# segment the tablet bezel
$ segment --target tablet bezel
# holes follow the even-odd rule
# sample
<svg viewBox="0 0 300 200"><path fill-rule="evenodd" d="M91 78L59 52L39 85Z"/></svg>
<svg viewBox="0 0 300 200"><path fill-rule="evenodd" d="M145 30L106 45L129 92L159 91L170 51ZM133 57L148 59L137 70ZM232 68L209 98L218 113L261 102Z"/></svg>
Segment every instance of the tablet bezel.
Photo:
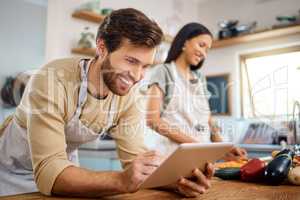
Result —
<svg viewBox="0 0 300 200"><path fill-rule="evenodd" d="M233 147L233 143L227 142L223 142L219 143L190 143L180 144L174 152L168 156L156 170L141 184L140 188L143 189L164 186L174 183L182 177L190 177L193 169L198 168L202 171L206 170L205 169L206 163L213 163L218 160L222 158Z"/></svg>

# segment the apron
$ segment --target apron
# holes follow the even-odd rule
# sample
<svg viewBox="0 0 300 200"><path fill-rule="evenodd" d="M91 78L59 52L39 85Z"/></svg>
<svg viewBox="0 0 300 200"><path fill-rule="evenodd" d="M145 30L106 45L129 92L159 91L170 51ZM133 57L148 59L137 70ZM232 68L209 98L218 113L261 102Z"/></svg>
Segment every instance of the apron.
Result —
<svg viewBox="0 0 300 200"><path fill-rule="evenodd" d="M31 155L27 135L27 130L19 125L13 117L10 122L4 130L0 140L0 196L12 195L16 194L36 192L38 191L34 180L32 163L31 160ZM76 165L79 166L78 155L78 147L82 144L100 139L106 135L108 130L113 126L114 116L113 114L116 108L116 101L113 95L108 114L108 120L105 127L101 131L100 133L96 133L84 125L80 120L82 108L86 101L88 93L87 86L88 84L87 75L90 63L86 60L81 60L80 66L81 68L81 82L76 111L69 121L65 126L65 131L67 148L66 149L68 159Z"/></svg>
<svg viewBox="0 0 300 200"><path fill-rule="evenodd" d="M177 127L184 133L194 138L202 143L211 143L211 138L210 129L208 123L209 118L210 114L210 110L207 98L204 89L203 83L198 78L196 83L189 82L183 78L176 68L175 63L171 63L170 67L166 69L171 73L174 80L174 89L171 100L161 114L161 118L167 122L172 126L173 125ZM177 148L178 144L166 137L156 133L156 148L162 153L167 155L173 152Z"/></svg>

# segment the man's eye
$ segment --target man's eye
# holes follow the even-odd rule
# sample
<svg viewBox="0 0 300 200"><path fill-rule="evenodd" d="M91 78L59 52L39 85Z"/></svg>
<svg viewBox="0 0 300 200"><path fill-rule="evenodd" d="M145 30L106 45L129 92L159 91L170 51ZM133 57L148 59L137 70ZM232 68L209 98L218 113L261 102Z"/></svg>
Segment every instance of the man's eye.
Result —
<svg viewBox="0 0 300 200"><path fill-rule="evenodd" d="M200 48L201 47L204 47L206 45L203 43L199 43Z"/></svg>
<svg viewBox="0 0 300 200"><path fill-rule="evenodd" d="M145 65L144 64L143 69L146 69L150 67L150 65Z"/></svg>
<svg viewBox="0 0 300 200"><path fill-rule="evenodd" d="M127 62L131 64L135 64L137 63L133 60L129 59L127 59Z"/></svg>

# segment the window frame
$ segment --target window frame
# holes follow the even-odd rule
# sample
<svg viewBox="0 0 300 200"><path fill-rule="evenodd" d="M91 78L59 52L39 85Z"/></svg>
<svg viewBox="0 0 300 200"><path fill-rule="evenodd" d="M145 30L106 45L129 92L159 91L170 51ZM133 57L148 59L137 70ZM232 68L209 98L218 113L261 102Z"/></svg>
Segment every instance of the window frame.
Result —
<svg viewBox="0 0 300 200"><path fill-rule="evenodd" d="M240 78L240 94L241 100L240 104L241 112L241 116L248 119L255 118L261 118L270 117L274 118L282 116L280 115L276 116L272 115L266 115L256 116L252 112L252 116L246 116L245 113L246 115L244 108L244 100L243 96L245 93L244 89L243 91L244 85L244 78L248 78L247 77L243 77L243 71L246 70L246 60L251 58L255 58L267 56L276 55L287 53L297 52L298 50L300 53L300 44L292 46L287 47L261 51L257 52L242 54L239 57L240 64L239 69L240 75L239 80ZM252 105L254 105L253 103L253 99L251 98L251 94L252 92L250 87L248 87L248 94L250 95L247 95ZM249 86L249 79L247 79L248 84ZM251 110L254 111L252 106Z"/></svg>

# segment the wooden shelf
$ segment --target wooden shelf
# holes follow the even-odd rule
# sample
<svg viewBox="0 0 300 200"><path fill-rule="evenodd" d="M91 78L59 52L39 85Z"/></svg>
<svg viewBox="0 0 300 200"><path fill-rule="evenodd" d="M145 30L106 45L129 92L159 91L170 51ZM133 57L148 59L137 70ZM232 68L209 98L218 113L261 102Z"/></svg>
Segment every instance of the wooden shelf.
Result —
<svg viewBox="0 0 300 200"><path fill-rule="evenodd" d="M300 33L300 25L293 25L295 26L291 26L283 28L278 28L266 31L259 32L245 35L232 38L228 39L219 40L215 40L213 43L212 48L218 48L240 44L251 42L258 41L266 39L270 39L278 37L286 36L295 34Z"/></svg>
<svg viewBox="0 0 300 200"><path fill-rule="evenodd" d="M95 56L96 52L95 48L74 48L70 51L75 54L79 54L93 57Z"/></svg>
<svg viewBox="0 0 300 200"><path fill-rule="evenodd" d="M212 48L219 48L239 44L257 41L265 39L270 39L278 37L290 35L300 33L300 25L293 25L295 26L291 26L283 28L278 28L270 30L254 33L240 36L232 38L220 40L215 40L213 43ZM76 18L88 21L95 23L101 23L105 17L104 15L100 15L96 13L94 13L90 11L75 11L72 15L73 18ZM173 36L169 35L165 34L167 35L164 35L164 41L170 43L174 40ZM81 49L80 51L77 49L72 49L77 51L73 53L85 52L85 56L87 51L89 55L91 54L91 50L86 51Z"/></svg>
<svg viewBox="0 0 300 200"><path fill-rule="evenodd" d="M96 13L89 11L75 11L72 15L73 18L81 19L87 21L95 23L100 23L104 20L105 16L106 15L100 15ZM170 43L172 42L173 38L171 35L166 35L168 34L164 35L164 41Z"/></svg>
<svg viewBox="0 0 300 200"><path fill-rule="evenodd" d="M172 42L174 38L173 36L166 34L165 33L163 40L164 41L168 43L172 43Z"/></svg>
<svg viewBox="0 0 300 200"><path fill-rule="evenodd" d="M88 21L95 23L101 23L105 17L106 16L102 15L89 11L75 11L72 15L73 19L74 18L80 19Z"/></svg>

